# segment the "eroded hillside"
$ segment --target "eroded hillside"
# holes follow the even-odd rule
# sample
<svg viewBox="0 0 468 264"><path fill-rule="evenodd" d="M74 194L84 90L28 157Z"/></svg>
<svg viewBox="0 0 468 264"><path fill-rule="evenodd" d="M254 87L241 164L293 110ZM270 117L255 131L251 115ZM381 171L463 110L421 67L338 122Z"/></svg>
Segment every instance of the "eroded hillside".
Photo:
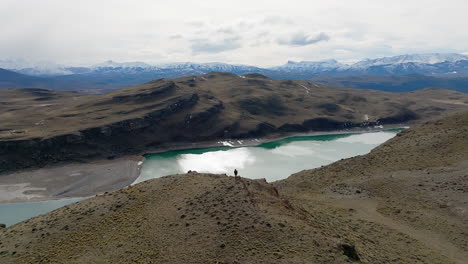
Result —
<svg viewBox="0 0 468 264"><path fill-rule="evenodd" d="M468 257L468 241L467 237L468 223L468 132L468 112L463 112L458 114L427 122L418 127L406 130L366 155L340 161L325 167L296 173L285 180L275 183L281 194L285 193L296 202L305 206L315 208L319 205L349 210L349 215L357 219L377 222L422 241L427 246L448 256L458 263L464 263Z"/></svg>

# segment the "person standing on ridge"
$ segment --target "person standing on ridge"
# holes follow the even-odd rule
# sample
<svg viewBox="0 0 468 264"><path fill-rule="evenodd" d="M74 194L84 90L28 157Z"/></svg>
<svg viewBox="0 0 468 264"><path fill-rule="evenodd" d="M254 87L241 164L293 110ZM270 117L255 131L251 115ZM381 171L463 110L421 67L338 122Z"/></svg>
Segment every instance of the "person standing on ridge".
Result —
<svg viewBox="0 0 468 264"><path fill-rule="evenodd" d="M236 168L234 171L235 176L239 175L238 174L238 172Z"/></svg>

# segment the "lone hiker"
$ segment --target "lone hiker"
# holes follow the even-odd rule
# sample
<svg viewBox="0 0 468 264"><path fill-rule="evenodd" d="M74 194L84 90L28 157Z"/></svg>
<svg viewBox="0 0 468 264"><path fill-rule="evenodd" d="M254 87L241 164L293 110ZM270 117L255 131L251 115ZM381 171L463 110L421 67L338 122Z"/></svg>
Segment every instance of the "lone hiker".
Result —
<svg viewBox="0 0 468 264"><path fill-rule="evenodd" d="M238 174L238 172L236 168L234 171L235 176L239 175Z"/></svg>

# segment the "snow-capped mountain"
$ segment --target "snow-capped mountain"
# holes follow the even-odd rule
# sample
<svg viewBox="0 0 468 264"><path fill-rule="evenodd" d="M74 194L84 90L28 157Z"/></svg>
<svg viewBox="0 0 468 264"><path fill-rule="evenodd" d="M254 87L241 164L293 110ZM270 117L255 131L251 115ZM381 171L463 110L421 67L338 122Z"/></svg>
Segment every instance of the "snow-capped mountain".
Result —
<svg viewBox="0 0 468 264"><path fill-rule="evenodd" d="M444 54L442 53L431 53L427 54L410 54L391 57L386 57L374 59L368 59L355 63L350 66L351 69L365 69L373 66L388 65L392 65L412 63L421 64L433 64L445 62L455 62L464 60L468 60L468 56L462 55L463 54L449 53Z"/></svg>
<svg viewBox="0 0 468 264"><path fill-rule="evenodd" d="M161 69L166 69L181 70L185 71L190 70L199 71L200 73L215 72L225 72L238 73L257 72L263 69L253 66L243 65L237 64L215 63L200 63L184 62L182 63L175 63L159 65L158 67Z"/></svg>
<svg viewBox="0 0 468 264"><path fill-rule="evenodd" d="M432 53L428 54L410 54L391 57L387 57L372 59L366 59L350 65L340 63L335 60L315 61L304 61L300 62L288 61L288 63L282 66L270 68L270 70L280 71L294 73L319 73L327 75L330 74L407 74L415 73L426 74L447 73L456 71L462 61L468 61L468 56L460 54L450 53L445 54L439 53Z"/></svg>
<svg viewBox="0 0 468 264"><path fill-rule="evenodd" d="M110 60L97 64L93 65L90 67L91 69L102 68L150 68L153 66L152 65L142 62L117 62Z"/></svg>
<svg viewBox="0 0 468 264"><path fill-rule="evenodd" d="M288 61L287 64L281 66L270 68L270 70L284 71L289 72L320 72L333 70L341 68L347 67L347 65L340 63L334 59L319 61L302 61L298 62L292 61Z"/></svg>
<svg viewBox="0 0 468 264"><path fill-rule="evenodd" d="M114 73L119 72L127 74L134 73L146 73L163 74L163 76L195 75L211 72L229 72L239 74L262 71L263 69L253 66L229 64L223 63L195 63L189 62L173 63L154 65L136 62L128 63L120 63L112 61L109 61L92 66L90 73Z"/></svg>
<svg viewBox="0 0 468 264"><path fill-rule="evenodd" d="M11 70L19 73L36 76L44 75L44 76L73 74L75 72L68 70L65 66L53 63L53 62L42 61L36 62L30 62L23 59L9 59L5 60L0 60L0 68Z"/></svg>
<svg viewBox="0 0 468 264"><path fill-rule="evenodd" d="M24 87L27 83L29 87L37 87L53 89L75 90L84 91L88 93L102 93L163 78L176 78L185 76L200 75L211 72L227 72L236 74L259 73L274 79L300 79L307 80L320 77L340 78L369 75L374 76L388 76L399 79L395 75L421 75L417 79L424 79L420 83L426 87L437 85L441 86L433 80L426 77L457 77L462 78L468 76L468 56L457 54L416 54L365 60L349 65L340 63L336 60L290 62L281 66L270 68L263 68L246 65L238 65L222 63L197 63L189 62L158 64L150 64L143 62L122 62L108 61L86 67L69 67L52 63L29 63L23 60L0 60L0 67L19 73L26 74L17 78L14 82L0 78L0 88L17 87ZM456 83L458 89L466 89L460 84ZM31 74L35 78L34 82L30 81ZM346 86L346 81L341 84ZM36 79L41 79L39 83Z"/></svg>
<svg viewBox="0 0 468 264"><path fill-rule="evenodd" d="M19 73L36 76L54 76L58 77L63 76L75 80L91 77L95 79L115 80L117 83L119 79L142 81L148 81L158 78L171 78L194 75L198 75L210 72L228 72L237 74L254 73L260 73L274 78L295 79L307 79L318 76L371 75L382 75L423 74L427 75L468 73L468 56L454 53L443 54L438 53L430 54L413 54L364 60L350 65L343 64L334 59L321 61L288 61L285 65L269 68L262 68L254 66L222 63L197 63L189 62L158 64L150 64L143 62L118 62L110 60L87 67L70 67L47 62L29 63L24 60L0 60L0 68L11 70Z"/></svg>

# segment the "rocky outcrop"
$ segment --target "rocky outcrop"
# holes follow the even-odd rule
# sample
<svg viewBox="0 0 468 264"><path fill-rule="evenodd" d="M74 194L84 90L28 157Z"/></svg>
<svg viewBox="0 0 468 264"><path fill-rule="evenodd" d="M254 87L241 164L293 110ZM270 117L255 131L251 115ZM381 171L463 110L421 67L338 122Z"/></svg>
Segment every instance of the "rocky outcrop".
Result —
<svg viewBox="0 0 468 264"><path fill-rule="evenodd" d="M416 113L408 109L403 109L399 113L392 116L381 118L378 121L379 123L384 124L394 124L408 122L408 121L418 119L419 117Z"/></svg>
<svg viewBox="0 0 468 264"><path fill-rule="evenodd" d="M147 113L144 117L130 119L117 122L103 126L88 128L72 134L67 134L43 139L39 138L23 140L0 141L0 172L9 171L32 167L41 167L46 165L63 161L84 161L96 158L111 158L122 155L140 153L146 141L138 138L147 135L152 129L183 110L189 109L196 105L199 99L198 95L195 93L191 95L179 97L176 101L162 109Z"/></svg>

